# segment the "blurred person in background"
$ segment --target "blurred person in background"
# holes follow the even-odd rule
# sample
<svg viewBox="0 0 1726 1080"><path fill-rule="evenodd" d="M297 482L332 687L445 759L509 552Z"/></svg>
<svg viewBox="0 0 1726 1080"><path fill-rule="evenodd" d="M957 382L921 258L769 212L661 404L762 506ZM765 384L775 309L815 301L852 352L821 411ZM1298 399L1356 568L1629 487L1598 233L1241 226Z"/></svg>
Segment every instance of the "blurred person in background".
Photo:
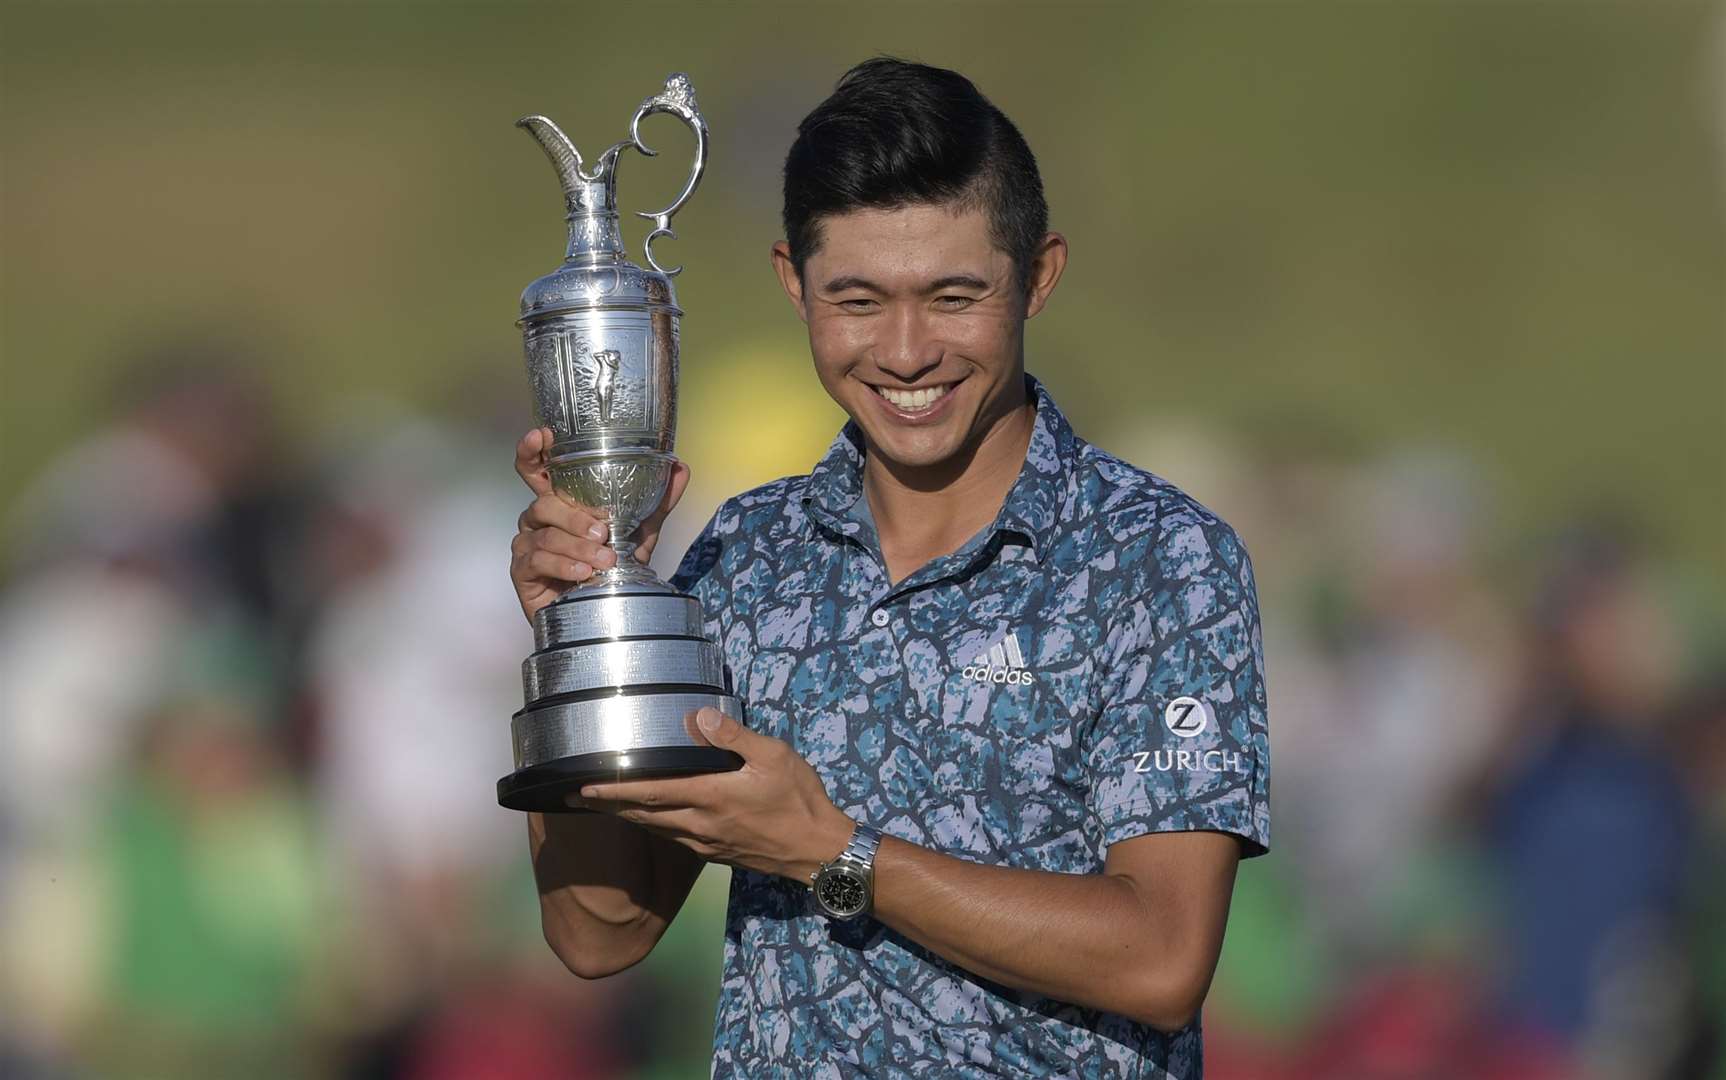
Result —
<svg viewBox="0 0 1726 1080"><path fill-rule="evenodd" d="M1293 859L1314 925L1338 963L1363 974L1382 961L1400 962L1421 917L1418 893L1436 884L1417 880L1422 873L1447 872L1441 861L1459 832L1451 811L1461 789L1501 747L1516 657L1513 621L1480 574L1479 524L1492 516L1484 479L1458 451L1413 449L1351 469L1335 494L1336 594L1329 627L1314 626L1289 644L1288 747L1279 771L1297 827L1292 832Z"/></svg>
<svg viewBox="0 0 1726 1080"><path fill-rule="evenodd" d="M181 624L221 620L266 634L279 597L275 569L283 555L285 510L274 462L274 425L265 391L253 376L251 355L198 337L154 350L131 362L115 395L117 420L96 426L55 461L22 493L5 521L9 542L9 587L0 606L0 708L8 718L0 746L0 816L39 836L77 826L82 808L62 793L104 784L130 740L125 725L159 689L165 654Z"/></svg>
<svg viewBox="0 0 1726 1080"><path fill-rule="evenodd" d="M1499 1014L1528 1039L1557 1046L1593 1076L1668 1077L1691 1036L1692 972L1680 932L1698 859L1699 822L1683 762L1696 747L1676 740L1665 724L1683 675L1682 639L1643 555L1621 528L1589 521L1555 544L1534 611L1528 672L1515 709L1511 740L1497 755L1479 818L1500 886L1502 916L1494 954L1501 960Z"/></svg>
<svg viewBox="0 0 1726 1080"><path fill-rule="evenodd" d="M734 868L713 1074L879 1075L921 1069L1007 1076L1069 1070L1082 1062L1097 1075L1202 1074L1199 1011L1214 970L1238 860L1268 850L1268 734L1251 563L1233 530L1172 485L1094 449L1069 428L1044 386L1024 373L1024 321L1041 311L1066 267L1066 241L1050 232L1035 161L1014 126L959 73L881 57L856 66L801 125L785 166L785 240L773 245L773 269L807 329L817 377L852 419L814 470L727 500L689 551L673 582L698 597L749 709L750 729L708 708L697 716L707 739L744 757L741 771L587 786L580 801L602 815L528 815L548 942L574 973L592 979L629 968L654 948L707 858ZM543 429L522 439L517 468L538 497L520 519L512 577L527 616L613 560L596 517L551 491ZM843 911L811 900L810 882L836 859L880 847L879 902L861 876L861 906Z"/></svg>
<svg viewBox="0 0 1726 1080"><path fill-rule="evenodd" d="M95 1009L78 1028L78 1058L101 1075L150 1077L313 1076L322 1071L318 1048L305 1038L319 966L327 961L328 896L310 807L269 726L268 671L243 637L217 632L184 641L200 671L148 715L138 737L135 763L107 800L97 878L106 915L95 936L104 944L103 978Z"/></svg>
<svg viewBox="0 0 1726 1080"><path fill-rule="evenodd" d="M1683 955L1691 985L1687 1012L1681 1007L1678 1022L1685 1033L1670 1075L1726 1077L1726 670L1715 669L1681 698L1672 712L1670 745L1683 748L1676 761L1684 775L1692 803L1699 811L1697 839L1692 848L1693 870L1684 902Z"/></svg>
<svg viewBox="0 0 1726 1080"><path fill-rule="evenodd" d="M356 902L384 904L379 930L406 932L415 919L433 913L402 901L399 890L416 883L454 905L462 883L495 877L514 817L481 794L510 768L509 746L481 717L508 717L519 689L519 654L531 645L508 598L487 587L496 566L484 553L509 536L493 524L506 496L473 471L485 444L472 427L410 414L379 424L388 411L373 408L365 454L336 454L344 463L312 527L313 545L326 552L340 543L329 534L348 529L364 539L364 558L327 571L339 575L310 624L305 656L305 704L312 733L315 783L345 874L357 887ZM438 945L454 944L439 932Z"/></svg>
<svg viewBox="0 0 1726 1080"><path fill-rule="evenodd" d="M1473 853L1476 838L1456 808L1480 769L1505 741L1507 698L1516 658L1514 621L1483 571L1493 514L1483 476L1460 448L1417 446L1375 458L1357 449L1343 454L1320 435L1286 433L1253 455L1253 479L1244 500L1257 531L1280 541L1255 562L1276 603L1267 605L1266 644L1279 657L1275 707L1285 732L1272 793L1289 824L1280 854L1236 888L1225 973L1220 972L1206 1051L1217 1077L1288 1078L1443 1076L1530 1080L1556 1075L1550 1061L1502 1038L1490 1003L1477 992L1485 912L1473 897L1483 884Z"/></svg>
<svg viewBox="0 0 1726 1080"><path fill-rule="evenodd" d="M545 975L563 970L544 954L528 877L499 875L512 815L496 806L492 786L509 765L508 741L480 717L506 718L515 706L517 662L529 636L492 578L510 499L473 471L488 455L487 395L464 393L462 413L438 420L367 402L362 454L337 437L317 440L330 467L308 473L275 451L271 406L247 353L199 344L152 352L125 380L116 414L43 471L8 515L10 575L0 611L0 1007L0 1072L49 1076L86 1070L112 1076L473 1076L476 1057L507 1068L512 1079L615 1074L648 1050L615 1023L621 1008L655 1012L651 979L601 996Z"/></svg>
<svg viewBox="0 0 1726 1080"><path fill-rule="evenodd" d="M495 803L495 782L512 767L508 741L498 730L519 703L519 659L532 645L514 604L495 587L497 548L507 543L514 500L483 465L509 444L497 423L519 412L519 386L487 377L461 382L436 411L385 400L356 401L321 440L296 576L302 584L296 630L296 718L332 880L344 901L325 929L339 954L316 1023L339 1046L337 1072L356 1078L571 1078L617 1075L647 1058L646 1028L622 1023L623 1017L658 1015L657 986L642 973L604 990L552 976L563 971L545 952L529 877L504 872L514 860L515 816Z"/></svg>
<svg viewBox="0 0 1726 1080"><path fill-rule="evenodd" d="M306 538L304 579L318 598L305 629L302 706L317 798L333 873L347 901L331 929L346 957L338 993L348 1007L327 1017L343 1034L347 1075L405 1077L567 1077L609 1075L640 1056L615 1023L631 996L546 984L542 938L528 942L495 924L533 915L498 890L518 824L495 800L495 781L512 767L509 746L498 727L518 705L520 656L531 650L531 638L510 598L495 587L497 550L508 543L513 500L477 466L492 458L491 394L472 392L451 413L432 415L381 402L366 402L349 437L336 430Z"/></svg>
<svg viewBox="0 0 1726 1080"><path fill-rule="evenodd" d="M99 918L99 866L91 854L111 820L107 796L125 782L145 718L170 694L188 690L177 681L186 641L216 636L249 643L269 658L262 669L273 680L274 641L269 619L278 595L272 570L287 537L273 528L285 514L268 397L250 369L251 355L202 335L147 351L131 361L114 399L116 419L97 422L25 490L7 514L8 582L0 603L0 859L0 948L11 960L0 968L0 1026L23 1044L55 1052L96 995L106 959L87 928ZM263 691L257 707L273 723L274 699Z"/></svg>
<svg viewBox="0 0 1726 1080"><path fill-rule="evenodd" d="M239 603L246 615L263 621L274 615L280 600L281 520L288 512L283 495L276 423L267 388L259 378L270 358L212 332L165 341L128 360L111 394L113 421L98 424L49 465L19 497L6 523L11 576L18 577L63 565L86 571L101 563L145 564L193 601Z"/></svg>

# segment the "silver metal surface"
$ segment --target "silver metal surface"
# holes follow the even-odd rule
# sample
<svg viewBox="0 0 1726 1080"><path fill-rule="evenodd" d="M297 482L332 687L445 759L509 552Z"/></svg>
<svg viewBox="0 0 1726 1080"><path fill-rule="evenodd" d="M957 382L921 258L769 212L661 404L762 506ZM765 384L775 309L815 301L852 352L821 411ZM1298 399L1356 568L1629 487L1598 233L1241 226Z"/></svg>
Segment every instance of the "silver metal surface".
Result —
<svg viewBox="0 0 1726 1080"><path fill-rule="evenodd" d="M698 602L689 596L620 593L606 596L585 596L577 601L552 604L538 610L533 619L536 650L620 638L649 636L700 637L703 631L703 617Z"/></svg>
<svg viewBox="0 0 1726 1080"><path fill-rule="evenodd" d="M694 747L710 745L696 736L693 715L699 708L710 705L735 718L743 719L739 699L722 693L704 694L688 693L621 696L548 706L518 714L512 722L515 767L521 769L580 754L666 747Z"/></svg>
<svg viewBox="0 0 1726 1080"><path fill-rule="evenodd" d="M708 641L677 638L652 638L640 640L592 643L538 653L524 661L522 669L524 699L530 705L547 696L601 689L670 684L711 686L717 690L724 689L723 661L718 645Z"/></svg>
<svg viewBox="0 0 1726 1080"><path fill-rule="evenodd" d="M675 459L669 454L622 450L598 450L573 455L550 463L554 485L581 505L608 508L611 533L609 542L617 554L617 562L565 592L566 596L590 590L605 589L624 584L655 585L668 594L672 590L657 575L632 555L636 544L631 540L639 522L657 509L669 483Z"/></svg>
<svg viewBox="0 0 1726 1080"><path fill-rule="evenodd" d="M549 460L554 464L585 452L670 452L675 440L675 408L678 342L673 314L597 309L551 316L524 327L524 351L540 424L551 428L555 437Z"/></svg>
<svg viewBox="0 0 1726 1080"><path fill-rule="evenodd" d="M696 138L695 153L690 174L683 188L671 204L659 211L637 212L637 216L650 220L656 225L643 242L644 255L653 269L670 277L682 272L682 265L668 270L658 264L652 253L652 240L662 236L677 237L670 227L671 217L689 200L698 185L705 168L708 134L705 122L698 109L692 85L686 75L675 73L670 76L661 92L645 100L631 121L631 142L646 156L656 156L657 152L650 149L642 142L639 131L640 120L653 113L665 113L677 116L690 127Z"/></svg>
<svg viewBox="0 0 1726 1080"><path fill-rule="evenodd" d="M628 773L628 751L708 746L694 731L693 712L712 705L742 720L740 701L727 693L722 650L704 636L700 604L674 591L635 557L635 532L662 502L675 466L680 312L671 279L681 268L663 269L654 258L653 242L674 235L670 221L696 191L707 161L708 132L687 76L673 74L660 92L642 102L629 123L629 138L609 146L589 166L563 131L543 115L517 121L537 140L558 173L565 201L568 240L563 264L523 290L519 322L537 423L553 432L547 460L553 484L561 493L607 517L617 565L592 576L533 618L537 652L522 664L526 708L511 723L517 771L574 755L618 752L617 770ZM659 112L677 116L695 133L694 159L684 187L664 209L638 213L653 224L644 246L648 270L627 259L618 222L616 168L625 149L656 156L641 137L641 121ZM709 692L650 692L654 685L708 688ZM548 696L581 694L586 700L541 704ZM500 801L515 778L500 780Z"/></svg>
<svg viewBox="0 0 1726 1080"><path fill-rule="evenodd" d="M557 170L565 201L569 238L563 266L530 284L522 296L520 322L537 423L554 432L548 459L554 486L577 502L607 512L618 564L595 575L577 589L657 579L634 558L634 532L663 499L674 461L680 313L670 277L682 269L662 270L650 250L655 238L674 237L670 221L694 193L706 165L708 132L686 75L670 75L661 91L643 101L630 121L630 138L611 145L588 167L566 134L546 116L527 116L517 122L535 138ZM641 120L658 112L677 116L695 133L695 153L690 175L677 197L664 209L637 213L655 224L645 243L648 270L627 260L618 226L616 172L622 150L656 156L639 135Z"/></svg>

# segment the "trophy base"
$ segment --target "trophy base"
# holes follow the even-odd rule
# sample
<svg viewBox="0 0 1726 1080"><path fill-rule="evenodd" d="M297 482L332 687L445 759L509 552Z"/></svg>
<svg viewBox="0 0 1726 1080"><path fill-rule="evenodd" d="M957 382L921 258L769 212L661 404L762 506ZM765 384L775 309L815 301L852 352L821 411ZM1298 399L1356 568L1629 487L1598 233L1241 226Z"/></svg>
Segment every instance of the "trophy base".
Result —
<svg viewBox="0 0 1726 1080"><path fill-rule="evenodd" d="M515 771L497 782L498 803L514 810L560 813L579 809L565 803L586 782L736 770L744 763L738 755L707 743L693 721L700 708L714 708L741 722L746 720L741 700L733 693L720 646L703 635L704 621L698 600L655 579L652 583L579 588L534 613L535 651L522 664L524 707L510 718Z"/></svg>
<svg viewBox="0 0 1726 1080"><path fill-rule="evenodd" d="M621 781L696 773L732 771L742 767L743 759L733 752L713 747L694 746L690 747L657 747L620 751L601 751L570 756L524 768L497 781L498 802L507 809L545 813L593 813L586 808L567 805L566 797L577 794L583 784L596 781Z"/></svg>

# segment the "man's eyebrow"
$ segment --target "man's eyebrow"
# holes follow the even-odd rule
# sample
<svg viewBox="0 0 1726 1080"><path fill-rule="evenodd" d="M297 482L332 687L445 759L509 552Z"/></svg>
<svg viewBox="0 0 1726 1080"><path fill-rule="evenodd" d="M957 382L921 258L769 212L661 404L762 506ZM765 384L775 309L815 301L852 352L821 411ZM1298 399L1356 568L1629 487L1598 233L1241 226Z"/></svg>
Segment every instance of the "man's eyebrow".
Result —
<svg viewBox="0 0 1726 1080"><path fill-rule="evenodd" d="M855 289L859 289L880 294L886 291L873 282L861 277L853 275L845 275L828 280L823 287L823 291L830 292L837 292Z"/></svg>
<svg viewBox="0 0 1726 1080"><path fill-rule="evenodd" d="M971 274L959 273L944 276L934 281L928 286L926 291L932 293L943 289L955 287L979 290L986 290L989 286L988 282Z"/></svg>
<svg viewBox="0 0 1726 1080"><path fill-rule="evenodd" d="M990 283L970 273L956 273L943 276L931 282L922 290L925 294L934 293L949 288L967 288L981 291L989 288ZM831 293L855 289L884 294L888 291L875 282L856 275L845 275L828 280L823 287L823 291Z"/></svg>

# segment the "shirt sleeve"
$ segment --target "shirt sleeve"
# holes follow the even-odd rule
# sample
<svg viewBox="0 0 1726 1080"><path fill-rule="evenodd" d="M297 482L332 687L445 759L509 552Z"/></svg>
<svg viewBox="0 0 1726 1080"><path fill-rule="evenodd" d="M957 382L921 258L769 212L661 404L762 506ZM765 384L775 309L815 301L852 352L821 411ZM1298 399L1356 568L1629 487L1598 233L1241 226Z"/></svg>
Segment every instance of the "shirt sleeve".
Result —
<svg viewBox="0 0 1726 1080"><path fill-rule="evenodd" d="M1087 741L1085 761L1091 777L1090 812L1105 845L1150 832L1205 829L1230 832L1243 840L1243 858L1266 854L1269 844L1269 743L1261 627L1252 569L1246 550L1230 527L1213 517L1193 515L1164 531L1148 561L1146 580L1116 622L1105 650L1104 702Z"/></svg>

